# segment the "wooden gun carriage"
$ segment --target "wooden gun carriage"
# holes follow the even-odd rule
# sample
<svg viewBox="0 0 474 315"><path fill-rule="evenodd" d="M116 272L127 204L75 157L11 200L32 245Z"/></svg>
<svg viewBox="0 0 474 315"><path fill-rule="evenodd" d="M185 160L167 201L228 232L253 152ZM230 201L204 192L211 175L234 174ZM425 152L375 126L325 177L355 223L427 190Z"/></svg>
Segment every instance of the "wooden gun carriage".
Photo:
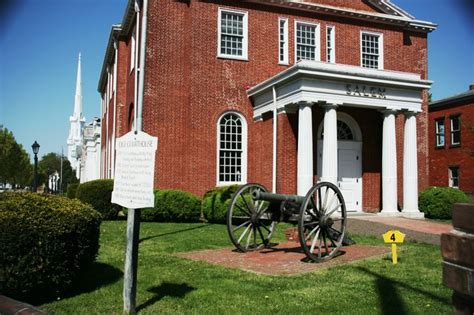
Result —
<svg viewBox="0 0 474 315"><path fill-rule="evenodd" d="M315 262L327 261L336 255L344 240L347 220L346 207L341 191L334 184L327 182L321 182L312 187L305 196L277 194L269 193L264 186L255 183L247 184L238 189L233 196L229 205L226 218L228 231L231 241L239 251L246 252L271 247L270 241L278 222L290 222L298 225L298 235L301 246L309 259Z"/></svg>

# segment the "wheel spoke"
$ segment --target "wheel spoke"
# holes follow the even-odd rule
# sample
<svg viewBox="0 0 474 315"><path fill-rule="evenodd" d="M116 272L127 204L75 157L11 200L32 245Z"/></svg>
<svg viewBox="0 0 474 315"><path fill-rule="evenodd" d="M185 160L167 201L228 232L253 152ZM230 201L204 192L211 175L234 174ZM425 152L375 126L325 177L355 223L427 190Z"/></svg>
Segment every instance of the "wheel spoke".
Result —
<svg viewBox="0 0 474 315"><path fill-rule="evenodd" d="M241 244L240 243L244 236L248 231L251 226L251 225L250 223L244 231L239 238L237 242L237 243Z"/></svg>
<svg viewBox="0 0 474 315"><path fill-rule="evenodd" d="M250 244L250 240L252 233L250 230L249 231L246 243L246 248L248 249ZM250 223L249 227L252 227L252 231L253 229L253 225L251 224Z"/></svg>
<svg viewBox="0 0 474 315"><path fill-rule="evenodd" d="M320 188L322 187L318 188L317 193L318 191L318 198L319 208L318 210L321 215L322 207L322 200L321 191L322 189Z"/></svg>
<svg viewBox="0 0 474 315"><path fill-rule="evenodd" d="M319 230L320 226L319 225L317 226L306 236L305 240L307 241L315 231Z"/></svg>
<svg viewBox="0 0 474 315"><path fill-rule="evenodd" d="M247 224L251 222L252 221L248 220L247 221L243 223L234 229L233 228L233 232L235 232L242 227Z"/></svg>
<svg viewBox="0 0 474 315"><path fill-rule="evenodd" d="M257 226L258 231L264 245L267 245L267 241L264 236L260 228L260 226Z"/></svg>
<svg viewBox="0 0 474 315"><path fill-rule="evenodd" d="M310 222L304 223L303 225L304 227L312 225L319 224L319 221L312 221Z"/></svg>
<svg viewBox="0 0 474 315"><path fill-rule="evenodd" d="M263 224L260 226L262 227L266 230L267 230L268 233L271 233L271 230Z"/></svg>
<svg viewBox="0 0 474 315"><path fill-rule="evenodd" d="M310 200L313 206L313 209L312 207L314 214L315 212L315 218L318 219L320 215L319 211L316 205L316 203L313 196L312 198L311 196Z"/></svg>
<svg viewBox="0 0 474 315"><path fill-rule="evenodd" d="M314 248L319 237L320 230L319 229L316 233L316 234L313 240L311 245L310 252L312 253L314 252Z"/></svg>
<svg viewBox="0 0 474 315"><path fill-rule="evenodd" d="M323 209L322 209L319 211L323 214L325 214L325 211L327 206L328 192L329 190L326 186L324 201Z"/></svg>
<svg viewBox="0 0 474 315"><path fill-rule="evenodd" d="M248 218L249 217L252 215L249 213L237 204L237 201L235 204L236 207L240 209L240 210L246 214L247 214Z"/></svg>
<svg viewBox="0 0 474 315"><path fill-rule="evenodd" d="M327 213L327 216L329 216L333 213L339 208L343 205L339 203L338 204L338 205L331 210L331 211Z"/></svg>
<svg viewBox="0 0 474 315"><path fill-rule="evenodd" d="M243 200L247 208L250 212L251 213L255 212L253 210L255 209L251 209L248 204L247 201L243 196L243 194L240 194L241 199Z"/></svg>
<svg viewBox="0 0 474 315"><path fill-rule="evenodd" d="M326 238L325 234L326 234L325 230L323 230L321 234L322 234L325 248L326 252L326 256L327 255L329 254L329 250L327 245Z"/></svg>
<svg viewBox="0 0 474 315"><path fill-rule="evenodd" d="M330 201L327 206L326 208L330 208L333 203L335 198L335 197L338 195L334 192L332 197L331 197Z"/></svg>

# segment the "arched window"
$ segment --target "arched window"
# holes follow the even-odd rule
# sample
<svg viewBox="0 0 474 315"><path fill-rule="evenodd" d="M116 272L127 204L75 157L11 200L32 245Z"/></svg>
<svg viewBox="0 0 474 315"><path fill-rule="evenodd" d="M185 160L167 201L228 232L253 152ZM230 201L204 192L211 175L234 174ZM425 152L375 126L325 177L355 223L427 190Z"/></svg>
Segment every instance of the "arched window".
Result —
<svg viewBox="0 0 474 315"><path fill-rule="evenodd" d="M340 140L354 140L354 136L353 135L352 130L344 121L340 120L338 120L337 123L337 139ZM323 139L324 135L324 128L323 126L322 131L320 137L320 139Z"/></svg>
<svg viewBox="0 0 474 315"><path fill-rule="evenodd" d="M237 113L233 112L227 112L218 121L218 171L217 185L224 185L236 183L246 183L247 151L247 126L244 117Z"/></svg>

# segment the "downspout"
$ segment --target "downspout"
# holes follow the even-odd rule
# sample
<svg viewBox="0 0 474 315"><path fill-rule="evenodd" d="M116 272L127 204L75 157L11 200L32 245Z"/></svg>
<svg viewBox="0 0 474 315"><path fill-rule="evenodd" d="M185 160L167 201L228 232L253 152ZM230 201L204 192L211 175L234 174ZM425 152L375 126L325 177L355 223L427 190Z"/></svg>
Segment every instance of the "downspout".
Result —
<svg viewBox="0 0 474 315"><path fill-rule="evenodd" d="M140 45L140 58L139 77L138 96L137 109L136 107L137 117L136 130L142 131L143 127L143 109L144 89L145 67L146 46L147 32L147 12L148 0L143 0L142 13L142 25Z"/></svg>
<svg viewBox="0 0 474 315"><path fill-rule="evenodd" d="M138 40L138 36L140 35L140 6L138 5L138 1L135 1L135 13L137 14L135 32L135 59L134 63L135 67L135 84L134 88L135 96L133 112L133 127L134 131L137 131L138 103L138 71L140 71L139 67L138 66L138 53L139 49L138 48L141 41Z"/></svg>
<svg viewBox="0 0 474 315"><path fill-rule="evenodd" d="M105 178L108 179L110 178L109 174L110 164L110 150L109 141L110 143L109 134L109 127L110 101L110 97L109 93L110 89L109 87L110 81L110 66L107 66L107 81L108 83L106 87L107 91L106 92L105 111L106 109L106 138L105 136L106 142L106 154L105 158L106 170Z"/></svg>
<svg viewBox="0 0 474 315"><path fill-rule="evenodd" d="M112 147L111 154L112 152L111 165L112 170L111 177L112 178L114 178L115 168L115 151L116 139L116 135L117 103L117 73L118 51L118 43L116 38L114 38L114 48L115 52L114 63L114 70L113 88L114 98L113 102L114 106L113 105L114 111L113 123L112 132Z"/></svg>
<svg viewBox="0 0 474 315"><path fill-rule="evenodd" d="M277 102L276 91L275 86L272 87L273 97L273 106L274 104L273 113L273 155L272 176L272 192L276 194L277 186L277 133L277 119L278 121L277 112Z"/></svg>

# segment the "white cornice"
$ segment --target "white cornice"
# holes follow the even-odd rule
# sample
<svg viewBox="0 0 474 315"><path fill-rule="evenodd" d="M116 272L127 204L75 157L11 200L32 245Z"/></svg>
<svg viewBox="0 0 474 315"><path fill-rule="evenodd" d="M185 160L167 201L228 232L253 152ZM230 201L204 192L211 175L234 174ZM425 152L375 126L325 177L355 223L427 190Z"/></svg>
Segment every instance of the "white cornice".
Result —
<svg viewBox="0 0 474 315"><path fill-rule="evenodd" d="M370 3L380 8L385 7L384 12L391 12L391 14L364 11L327 5L312 3L302 0L247 0L248 2L259 3L276 6L317 13L368 21L397 26L405 29L422 32L431 32L437 28L437 24L431 22L414 19L412 16L388 1L377 1L371 0Z"/></svg>
<svg viewBox="0 0 474 315"><path fill-rule="evenodd" d="M251 97L259 94L275 85L281 85L300 76L304 76L338 81L347 80L354 82L362 82L376 84L381 84L389 86L395 86L414 89L427 89L431 87L432 81L426 80L421 80L419 74L373 69L364 68L357 66L345 65L303 60L294 65L286 70L247 90L248 97Z"/></svg>

